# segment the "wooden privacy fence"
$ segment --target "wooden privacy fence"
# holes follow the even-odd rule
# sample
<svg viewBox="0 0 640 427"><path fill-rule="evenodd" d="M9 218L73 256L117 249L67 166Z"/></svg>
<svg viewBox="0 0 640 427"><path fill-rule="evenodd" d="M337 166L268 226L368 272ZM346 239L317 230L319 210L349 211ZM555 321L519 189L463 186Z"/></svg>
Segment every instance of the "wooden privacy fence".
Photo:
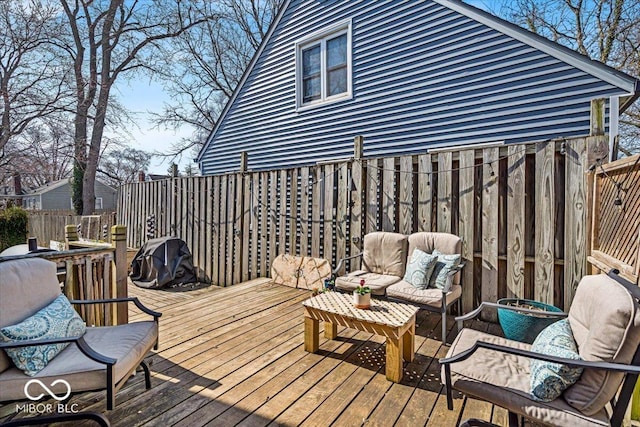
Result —
<svg viewBox="0 0 640 427"><path fill-rule="evenodd" d="M268 274L271 262L278 254L287 252L326 258L335 266L338 258L360 252L363 234L378 230L406 233L417 231L449 231L462 237L465 263L463 304L465 312L482 301L512 296L532 298L567 308L577 284L587 269L587 170L597 159L606 157L606 137L599 136L529 144L473 146L446 150L432 150L424 154L382 158L362 158L362 137L356 137L354 159L291 169L234 173L215 176L180 178L132 184L122 187L119 195L118 222L127 225L129 246L141 246L147 237L174 235L186 241L201 272L215 284L229 285ZM147 232L148 222L153 223L152 232ZM240 164L247 165L244 155Z"/></svg>
<svg viewBox="0 0 640 427"><path fill-rule="evenodd" d="M92 215L80 216L58 211L29 211L28 226L29 236L38 238L38 245L49 247L49 241L55 241L64 242L65 236L65 226L70 225L79 226L79 233L81 237L85 239L98 240L108 242L110 238L110 229L115 223L115 212Z"/></svg>

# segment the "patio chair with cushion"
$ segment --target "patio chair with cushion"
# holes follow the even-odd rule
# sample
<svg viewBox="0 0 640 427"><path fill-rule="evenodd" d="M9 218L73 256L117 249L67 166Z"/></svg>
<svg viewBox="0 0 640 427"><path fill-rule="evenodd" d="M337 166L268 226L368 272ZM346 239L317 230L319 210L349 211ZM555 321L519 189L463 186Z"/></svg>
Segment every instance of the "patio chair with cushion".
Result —
<svg viewBox="0 0 640 427"><path fill-rule="evenodd" d="M440 313L441 317L441 342L446 343L447 327L447 320L446 316L447 308L457 301L459 313L462 292L461 279L461 255L462 240L457 236L449 233L427 232L418 232L408 236L408 263L407 270L409 274L404 274L404 279L386 288L387 297L391 300L395 300L403 302L409 302L431 312ZM415 259L416 251L422 255L427 254L439 254L438 258L445 260L439 264L444 267L431 273L430 285L419 286L414 279L411 284L408 280L411 276L410 266ZM434 270L438 268L435 264Z"/></svg>
<svg viewBox="0 0 640 427"><path fill-rule="evenodd" d="M457 236L448 233L428 232L419 232L409 235L387 232L375 232L365 235L362 253L340 260L333 273L341 271L345 259L362 258L361 268L346 275L336 278L336 286L339 290L351 292L359 285L361 279L365 280L366 286L370 287L372 295L385 296L391 300L414 304L423 309L441 314L442 342L446 342L447 323L446 318L447 308L455 302L459 302L462 294L462 288L460 280L461 258L461 239Z"/></svg>
<svg viewBox="0 0 640 427"><path fill-rule="evenodd" d="M439 361L443 366L442 374L447 390L448 409L453 409L452 389L506 408L509 412L510 425L516 425L522 416L546 425L567 426L620 426L640 371L640 288L621 278L615 273L586 276L580 281L568 314L558 314L565 317L543 330L531 345L517 342L471 329L462 329L445 358ZM477 310L457 319L461 322L476 316L485 308L497 305L484 303ZM522 310L510 306L509 310Z"/></svg>
<svg viewBox="0 0 640 427"><path fill-rule="evenodd" d="M77 392L106 389L106 406L110 411L115 405L115 394L140 365L144 371L146 389L151 387L149 370L143 360L152 347L157 346L158 338L158 319L162 314L147 309L135 298L88 301L69 301L62 293L56 273L56 264L40 258L31 257L22 259L0 261L0 350L0 402L14 401L30 399L25 390L32 396L37 396L42 390L29 391L28 387L33 387L33 380L48 387L51 393L61 396ZM122 325L98 327L86 326L70 304L108 304L115 302L133 302L139 309L153 317L153 320L136 322Z"/></svg>
<svg viewBox="0 0 640 427"><path fill-rule="evenodd" d="M362 253L345 258L340 260L334 272L340 271L345 260L348 259L361 258L361 268L344 276L337 277L335 281L336 288L343 291L351 292L360 284L360 280L364 279L366 284L371 290L372 295L384 296L386 288L402 279L405 271L408 244L406 235L397 233L385 232L373 232L364 236Z"/></svg>

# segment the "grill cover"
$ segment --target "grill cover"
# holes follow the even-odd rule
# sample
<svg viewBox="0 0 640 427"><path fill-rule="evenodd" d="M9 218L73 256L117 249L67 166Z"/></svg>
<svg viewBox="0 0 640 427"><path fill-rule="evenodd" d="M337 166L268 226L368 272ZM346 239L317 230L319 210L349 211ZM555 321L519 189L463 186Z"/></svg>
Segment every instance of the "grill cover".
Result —
<svg viewBox="0 0 640 427"><path fill-rule="evenodd" d="M191 253L186 243L177 237L163 237L147 241L136 254L132 261L130 277L134 284L143 288L166 288L184 284L198 282L193 266Z"/></svg>

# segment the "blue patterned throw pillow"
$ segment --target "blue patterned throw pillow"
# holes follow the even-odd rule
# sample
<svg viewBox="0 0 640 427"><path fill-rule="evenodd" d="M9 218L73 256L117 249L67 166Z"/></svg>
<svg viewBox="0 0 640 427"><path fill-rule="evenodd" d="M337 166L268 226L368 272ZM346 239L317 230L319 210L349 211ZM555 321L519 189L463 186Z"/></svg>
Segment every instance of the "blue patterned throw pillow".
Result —
<svg viewBox="0 0 640 427"><path fill-rule="evenodd" d="M429 287L443 290L448 293L451 283L450 273L458 268L461 261L461 255L457 254L450 255L442 253L435 249L431 255L437 256L437 260L430 280Z"/></svg>
<svg viewBox="0 0 640 427"><path fill-rule="evenodd" d="M419 289L427 289L429 284L430 279L438 257L427 253L419 249L414 249L411 258L408 263L405 271L404 280Z"/></svg>
<svg viewBox="0 0 640 427"><path fill-rule="evenodd" d="M562 392L577 381L582 373L583 368L564 365L530 358L530 372L531 395L534 400L549 402L560 396ZM563 319L548 326L537 336L532 345L531 351L548 355L581 361L568 319Z"/></svg>
<svg viewBox="0 0 640 427"><path fill-rule="evenodd" d="M9 342L82 336L86 330L86 324L73 308L67 298L61 294L53 302L19 324L4 327L0 329L0 337L4 342ZM66 347L68 343L21 347L5 349L8 355L16 366L30 376L34 376L41 370L61 351Z"/></svg>

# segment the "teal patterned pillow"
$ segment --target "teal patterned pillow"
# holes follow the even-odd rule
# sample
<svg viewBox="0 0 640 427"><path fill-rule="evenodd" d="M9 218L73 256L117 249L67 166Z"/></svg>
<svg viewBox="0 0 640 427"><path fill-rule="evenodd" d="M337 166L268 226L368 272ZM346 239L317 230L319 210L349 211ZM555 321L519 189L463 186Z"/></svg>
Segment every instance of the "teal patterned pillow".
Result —
<svg viewBox="0 0 640 427"><path fill-rule="evenodd" d="M530 372L531 395L534 400L549 402L560 396L564 390L577 381L582 373L583 368L564 365L535 359L530 359ZM532 345L531 351L581 361L568 319L563 319L548 326L537 336Z"/></svg>
<svg viewBox="0 0 640 427"><path fill-rule="evenodd" d="M433 273L430 280L429 287L443 290L447 293L452 284L449 276L451 272L457 269L461 261L461 255L457 254L450 255L442 253L435 249L432 254L433 255L437 256L437 261L435 265Z"/></svg>
<svg viewBox="0 0 640 427"><path fill-rule="evenodd" d="M73 308L67 298L61 294L53 302L19 324L0 328L0 337L4 342L9 342L82 336L86 330L86 324ZM66 347L68 343L52 344L4 349L16 366L30 376L34 376L41 370L61 351Z"/></svg>
<svg viewBox="0 0 640 427"><path fill-rule="evenodd" d="M419 289L427 289L429 284L430 279L438 257L427 253L419 249L414 249L412 256L407 265L404 280Z"/></svg>

